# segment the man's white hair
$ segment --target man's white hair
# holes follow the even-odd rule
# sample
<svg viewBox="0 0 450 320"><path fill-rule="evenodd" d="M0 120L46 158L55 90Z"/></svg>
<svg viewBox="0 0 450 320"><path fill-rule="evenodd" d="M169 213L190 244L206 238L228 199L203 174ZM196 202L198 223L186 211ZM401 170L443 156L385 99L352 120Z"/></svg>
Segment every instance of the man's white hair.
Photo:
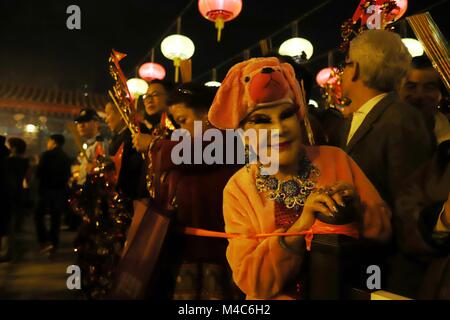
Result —
<svg viewBox="0 0 450 320"><path fill-rule="evenodd" d="M365 31L352 40L350 44L349 57L350 61L359 63L360 76L363 82L367 87L381 91L386 92L397 90L402 80L405 76L410 67L412 58L408 50L401 40L399 35L390 31L373 29Z"/></svg>

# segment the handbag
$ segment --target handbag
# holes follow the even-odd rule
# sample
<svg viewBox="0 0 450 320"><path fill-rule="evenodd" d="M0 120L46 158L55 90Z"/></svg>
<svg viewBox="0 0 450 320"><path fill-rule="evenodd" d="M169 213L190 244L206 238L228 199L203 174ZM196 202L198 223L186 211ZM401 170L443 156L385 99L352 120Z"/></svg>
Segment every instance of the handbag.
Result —
<svg viewBox="0 0 450 320"><path fill-rule="evenodd" d="M161 254L162 249L165 242L170 225L176 209L176 201L175 197L178 175L176 171L171 172L155 177L155 189L156 199L151 199L147 210L144 215L140 224L126 252L119 263L116 273L116 285L110 298L126 300L135 299L144 299L151 284L154 280L156 267Z"/></svg>

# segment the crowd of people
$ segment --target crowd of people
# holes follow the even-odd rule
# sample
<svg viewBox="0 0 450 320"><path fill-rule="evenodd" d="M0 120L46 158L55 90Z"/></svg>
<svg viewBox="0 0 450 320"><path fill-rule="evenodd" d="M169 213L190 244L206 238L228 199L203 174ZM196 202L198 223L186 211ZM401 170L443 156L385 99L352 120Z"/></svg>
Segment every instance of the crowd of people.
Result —
<svg viewBox="0 0 450 320"><path fill-rule="evenodd" d="M383 272L383 289L412 298L448 298L450 233L450 129L447 93L436 70L425 56L412 58L398 35L390 31L367 30L352 40L342 68L342 93L349 101L348 106L319 113L304 102L309 100L311 77L307 70L288 57L265 57L249 59L232 67L218 89L191 82L176 85L162 80L150 80L147 93L142 98L144 115L138 132L132 132L122 117L118 106L112 101L104 107L105 121L112 134L111 140L103 137L98 130L102 120L94 109L83 109L75 120L79 136L85 144L74 167L63 150L64 137L58 134L52 135L35 171L39 181L39 198L34 214L38 240L44 252L56 252L62 212L70 212L67 202L69 195L68 182L81 188L92 182L91 178L109 163L114 187L127 202L131 221L111 278L112 285L102 298L215 299L304 299L299 276L311 247L311 235L318 233L335 233L376 244L382 253L378 258ZM30 166L24 158L25 146L23 140L14 138L0 140L0 195L5 206L0 217L1 259L11 257L11 238L21 226L25 202L23 184ZM253 145L243 140L247 156L251 149L278 151L278 172L266 175L267 164L257 159L256 163L223 162L199 163L194 159L217 142L199 135L198 122L203 132L216 127L224 136L231 130L254 130L258 137ZM180 142L171 140L172 131L182 129L194 151L182 157L191 160L181 164L173 160ZM236 154L223 147L219 157L236 160ZM47 213L51 216L50 231L45 228L44 217ZM75 227L86 222L72 217ZM313 132L315 145L308 136Z"/></svg>

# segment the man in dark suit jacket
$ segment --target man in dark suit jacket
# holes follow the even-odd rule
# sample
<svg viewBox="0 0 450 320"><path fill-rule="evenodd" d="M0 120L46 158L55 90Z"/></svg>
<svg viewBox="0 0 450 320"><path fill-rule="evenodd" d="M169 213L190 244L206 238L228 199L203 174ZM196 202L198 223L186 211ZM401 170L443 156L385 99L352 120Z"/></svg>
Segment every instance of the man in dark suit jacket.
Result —
<svg viewBox="0 0 450 320"><path fill-rule="evenodd" d="M430 143L430 134L421 115L409 106L401 102L396 93L392 92L383 97L366 116L361 124L349 139L349 134L355 114L351 117L344 120L340 146L355 160L377 189L385 201L392 207L397 191L404 180L420 165L430 158L432 151L432 147Z"/></svg>
<svg viewBox="0 0 450 320"><path fill-rule="evenodd" d="M56 134L48 138L47 151L42 154L37 170L37 175L39 179L39 199L35 217L38 240L40 244L43 253L49 252L53 252L57 249L59 242L59 235L61 220L61 216L66 207L68 192L68 183L71 173L71 162L69 158L62 148L65 142L64 135ZM49 232L46 228L44 218L47 211L50 215L51 219L51 226Z"/></svg>
<svg viewBox="0 0 450 320"><path fill-rule="evenodd" d="M339 121L339 135L335 143L351 156L370 180L390 207L395 221L398 214L395 209L395 201L404 182L418 167L429 159L432 155L431 134L420 112L402 102L396 92L411 63L411 56L398 35L392 32L383 30L367 30L359 35L351 42L342 75L342 94L351 101L345 113L351 115ZM392 270L392 258L397 249L393 240L390 245L380 249L379 254L373 255L373 262L381 267L383 273L382 288L391 290L387 280Z"/></svg>
<svg viewBox="0 0 450 320"><path fill-rule="evenodd" d="M353 158L375 186L385 201L393 208L396 194L402 182L419 166L431 157L432 151L430 133L420 112L401 102L395 91L408 69L411 61L411 57L399 36L392 32L381 30L368 30L357 37L352 41L343 72L342 81L343 94L351 100L350 109L352 115L341 122L339 146L343 149Z"/></svg>

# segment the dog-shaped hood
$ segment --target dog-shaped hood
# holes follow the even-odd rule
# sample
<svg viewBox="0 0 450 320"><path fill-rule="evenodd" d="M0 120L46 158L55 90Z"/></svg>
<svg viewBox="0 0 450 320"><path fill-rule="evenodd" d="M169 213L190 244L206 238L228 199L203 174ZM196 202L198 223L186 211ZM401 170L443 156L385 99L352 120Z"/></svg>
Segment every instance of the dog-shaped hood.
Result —
<svg viewBox="0 0 450 320"><path fill-rule="evenodd" d="M239 127L241 121L248 115L259 108L284 103L292 103L298 106L301 118L303 118L305 107L301 89L295 75L293 67L287 63L282 63L276 58L254 58L249 60L239 63L232 67L223 81L218 91L209 111L208 116L209 121L216 127L222 129L234 129Z"/></svg>

